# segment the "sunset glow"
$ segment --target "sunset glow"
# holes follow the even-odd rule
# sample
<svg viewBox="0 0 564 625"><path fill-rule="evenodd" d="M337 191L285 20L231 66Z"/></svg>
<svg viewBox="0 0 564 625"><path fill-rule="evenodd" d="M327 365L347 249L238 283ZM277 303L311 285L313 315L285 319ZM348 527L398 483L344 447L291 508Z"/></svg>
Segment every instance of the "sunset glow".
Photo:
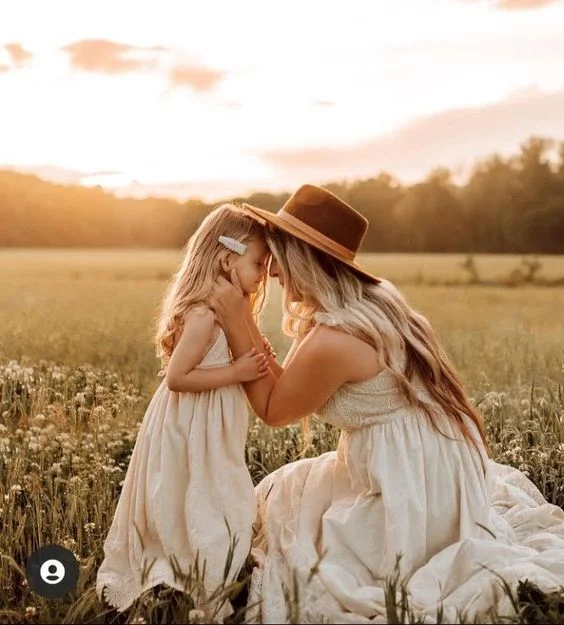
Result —
<svg viewBox="0 0 564 625"><path fill-rule="evenodd" d="M0 166L32 171L56 181L100 185L126 195L158 194L212 199L259 190L287 190L305 181L320 182L374 175L385 169L405 182L422 178L435 166L444 165L463 172L478 158L494 152L510 152L532 134L564 139L564 3L544 0L501 0L497 2L465 0L371 0L328 3L315 0L275 3L254 1L190 3L173 0L140 3L129 0L39 1L21 0L0 16Z"/></svg>

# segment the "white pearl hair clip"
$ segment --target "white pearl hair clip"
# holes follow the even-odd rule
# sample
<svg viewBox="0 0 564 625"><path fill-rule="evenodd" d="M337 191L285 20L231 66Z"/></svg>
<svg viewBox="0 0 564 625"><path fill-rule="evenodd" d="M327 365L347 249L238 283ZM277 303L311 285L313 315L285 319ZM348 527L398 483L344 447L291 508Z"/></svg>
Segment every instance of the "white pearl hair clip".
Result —
<svg viewBox="0 0 564 625"><path fill-rule="evenodd" d="M236 253L240 255L244 254L247 248L247 245L233 238L221 235L218 239L223 245L227 248Z"/></svg>

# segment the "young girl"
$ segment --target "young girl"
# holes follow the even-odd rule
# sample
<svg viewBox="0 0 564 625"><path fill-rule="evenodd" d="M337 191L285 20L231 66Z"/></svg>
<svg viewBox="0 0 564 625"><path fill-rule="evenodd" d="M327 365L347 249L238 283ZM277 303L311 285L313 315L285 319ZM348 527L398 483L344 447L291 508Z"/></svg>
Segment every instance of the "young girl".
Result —
<svg viewBox="0 0 564 625"><path fill-rule="evenodd" d="M181 572L187 575L197 562L201 573L205 561L204 587L208 596L222 583L229 551L233 551L227 582L235 580L249 552L256 507L253 486L244 458L248 421L246 398L241 383L266 376L269 359L264 353L251 350L233 362L224 333L206 302L215 280L221 275L228 276L235 269L255 317L261 311L266 292L268 250L259 225L234 206L226 204L209 214L188 242L183 262L170 286L164 301L155 340L164 378L146 411L132 455L121 494L104 548L105 557L97 576L97 594L122 613L144 591L161 583L184 591L184 580L176 579L170 561L175 559ZM233 609L225 602L220 615L226 617Z"/></svg>

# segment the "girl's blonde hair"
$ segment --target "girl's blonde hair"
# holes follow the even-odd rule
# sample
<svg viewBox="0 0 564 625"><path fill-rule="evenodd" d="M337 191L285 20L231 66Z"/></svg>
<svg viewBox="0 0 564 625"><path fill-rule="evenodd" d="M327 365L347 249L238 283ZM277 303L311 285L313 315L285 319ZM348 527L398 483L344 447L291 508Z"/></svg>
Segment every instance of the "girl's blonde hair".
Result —
<svg viewBox="0 0 564 625"><path fill-rule="evenodd" d="M161 361L162 368L159 374L163 375L175 345L175 336L183 325L186 312L198 305L207 305L214 282L219 275L225 275L220 263L230 251L218 240L221 235L233 238L241 242L247 242L252 239L264 239L264 228L233 204L227 203L220 206L207 215L186 244L183 260L180 267L170 282L163 301L154 339L157 356ZM264 305L268 275L265 271L265 275L257 292L249 297L252 313L257 318Z"/></svg>
<svg viewBox="0 0 564 625"><path fill-rule="evenodd" d="M479 448L462 416L467 415L476 426L486 449L489 453L482 417L466 396L461 380L438 341L431 326L425 317L410 307L402 294L390 281L383 280L378 284L371 283L339 261L281 230L269 227L266 235L268 245L282 272L284 280L284 307L283 332L294 338L302 338L318 321L329 320L341 330L367 341L381 354L386 367L393 372L409 403L422 409L434 429L440 431L431 405L419 398L412 382L416 374L421 379L432 398L443 408L448 418L456 424L464 438ZM405 368L398 360L397 354L406 354ZM307 434L309 430L306 419L304 425Z"/></svg>

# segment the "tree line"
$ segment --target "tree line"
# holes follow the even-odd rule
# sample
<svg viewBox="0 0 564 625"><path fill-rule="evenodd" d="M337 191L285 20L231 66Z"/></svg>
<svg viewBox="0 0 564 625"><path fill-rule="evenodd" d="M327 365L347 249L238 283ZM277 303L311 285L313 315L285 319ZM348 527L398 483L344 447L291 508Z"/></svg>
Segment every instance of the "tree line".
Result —
<svg viewBox="0 0 564 625"><path fill-rule="evenodd" d="M548 254L564 252L564 142L532 137L513 156L494 155L481 161L475 166L464 184L457 184L451 171L445 168L434 169L422 182L406 186L386 172L365 180L335 182L325 185L368 218L370 226L362 248L363 252L428 252ZM160 198L133 199L119 198L101 189L53 184L33 176L0 170L0 247L181 247L207 213L218 205L195 200L183 202ZM245 202L276 212L289 197L289 193L274 194L264 192L228 200L238 203Z"/></svg>

